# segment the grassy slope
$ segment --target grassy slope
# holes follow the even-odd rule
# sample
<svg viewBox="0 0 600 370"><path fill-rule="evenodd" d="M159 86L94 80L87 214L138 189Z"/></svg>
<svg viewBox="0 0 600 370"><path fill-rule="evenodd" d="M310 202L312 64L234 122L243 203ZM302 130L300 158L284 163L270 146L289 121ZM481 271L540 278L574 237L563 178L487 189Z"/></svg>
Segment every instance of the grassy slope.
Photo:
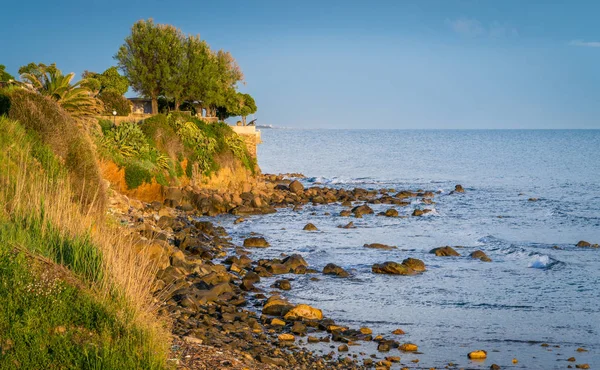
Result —
<svg viewBox="0 0 600 370"><path fill-rule="evenodd" d="M156 369L165 367L169 339L168 330L155 316L150 289L153 281L153 270L143 256L135 253L119 230L108 228L93 211L94 207L83 207L81 201L87 204L93 198L76 196L85 192L85 184L71 182L73 161L68 154L74 148L67 148L65 157L57 156L44 142L43 132L25 128L16 121L0 116L0 369L96 368L111 369L139 368ZM70 130L78 130L73 123ZM86 142L81 138L74 141Z"/></svg>

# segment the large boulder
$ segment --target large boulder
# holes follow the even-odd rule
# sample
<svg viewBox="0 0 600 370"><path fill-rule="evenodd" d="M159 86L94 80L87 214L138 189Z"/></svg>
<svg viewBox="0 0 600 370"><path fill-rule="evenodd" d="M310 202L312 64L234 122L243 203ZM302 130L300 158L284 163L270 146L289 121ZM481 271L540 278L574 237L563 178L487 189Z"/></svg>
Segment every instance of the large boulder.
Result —
<svg viewBox="0 0 600 370"><path fill-rule="evenodd" d="M303 230L308 231L318 231L318 229L314 224L310 223L309 223L304 226Z"/></svg>
<svg viewBox="0 0 600 370"><path fill-rule="evenodd" d="M352 210L352 214L353 212L355 216L361 216L365 214L373 214L374 212L367 204L355 207Z"/></svg>
<svg viewBox="0 0 600 370"><path fill-rule="evenodd" d="M385 211L384 216L389 217L397 217L399 216L399 212L395 209L394 208L390 208Z"/></svg>
<svg viewBox="0 0 600 370"><path fill-rule="evenodd" d="M599 248L599 244L592 244L586 241L582 240L576 244L577 247L592 248Z"/></svg>
<svg viewBox="0 0 600 370"><path fill-rule="evenodd" d="M282 316L289 312L294 306L282 297L278 295L272 295L267 301L263 307L262 312L263 314L277 316Z"/></svg>
<svg viewBox="0 0 600 370"><path fill-rule="evenodd" d="M304 267L304 268L308 267L308 264L301 255L297 254L292 254L282 260L282 264L286 266L291 270L295 272Z"/></svg>
<svg viewBox="0 0 600 370"><path fill-rule="evenodd" d="M349 273L341 267L332 263L330 263L325 266L323 270L323 274L328 275L335 275L339 277L348 277Z"/></svg>
<svg viewBox="0 0 600 370"><path fill-rule="evenodd" d="M245 239L243 244L245 248L246 247L265 248L270 246L270 244L262 237L250 237Z"/></svg>
<svg viewBox="0 0 600 370"><path fill-rule="evenodd" d="M288 187L290 191L296 194L297 194L303 191L304 190L304 186L297 180L295 180L291 182Z"/></svg>
<svg viewBox="0 0 600 370"><path fill-rule="evenodd" d="M297 319L301 318L309 320L319 320L323 319L322 311L318 309L305 304L299 304L290 310L285 314L284 319Z"/></svg>
<svg viewBox="0 0 600 370"><path fill-rule="evenodd" d="M447 257L448 256L460 256L460 255L456 250L449 246L444 246L446 247L441 247L432 249L429 253L434 254L437 256Z"/></svg>

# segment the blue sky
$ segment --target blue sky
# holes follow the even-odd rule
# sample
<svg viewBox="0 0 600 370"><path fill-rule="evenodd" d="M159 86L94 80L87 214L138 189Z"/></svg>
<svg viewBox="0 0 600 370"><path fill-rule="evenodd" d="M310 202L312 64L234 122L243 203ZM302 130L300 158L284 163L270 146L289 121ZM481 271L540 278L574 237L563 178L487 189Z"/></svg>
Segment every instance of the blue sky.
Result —
<svg viewBox="0 0 600 370"><path fill-rule="evenodd" d="M175 1L124 1L30 1L25 4L14 1L2 6L0 18L0 64L6 64L8 72L16 75L18 67L32 61L57 64L64 72L101 71L115 64L113 57L135 21L152 17L156 22L174 24L186 33L199 34L214 48L229 50L239 62L247 81L240 89L253 95L260 109L255 116L260 124L304 128L600 128L600 21L600 2L590 1L370 1Z"/></svg>

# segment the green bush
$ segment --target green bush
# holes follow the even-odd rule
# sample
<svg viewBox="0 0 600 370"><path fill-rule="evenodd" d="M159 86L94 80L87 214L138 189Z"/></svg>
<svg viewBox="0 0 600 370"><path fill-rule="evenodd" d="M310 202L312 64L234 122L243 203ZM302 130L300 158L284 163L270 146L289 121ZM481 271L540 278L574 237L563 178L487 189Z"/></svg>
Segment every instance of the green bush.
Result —
<svg viewBox="0 0 600 370"><path fill-rule="evenodd" d="M129 161L125 166L125 180L127 185L129 189L134 189L138 187L144 183L151 183L153 177L150 170L142 165L141 161Z"/></svg>
<svg viewBox="0 0 600 370"><path fill-rule="evenodd" d="M116 110L118 116L128 116L131 112L131 104L124 96L117 93L113 91L104 91L97 97L102 101L104 105L104 113L107 114L112 115L114 110Z"/></svg>

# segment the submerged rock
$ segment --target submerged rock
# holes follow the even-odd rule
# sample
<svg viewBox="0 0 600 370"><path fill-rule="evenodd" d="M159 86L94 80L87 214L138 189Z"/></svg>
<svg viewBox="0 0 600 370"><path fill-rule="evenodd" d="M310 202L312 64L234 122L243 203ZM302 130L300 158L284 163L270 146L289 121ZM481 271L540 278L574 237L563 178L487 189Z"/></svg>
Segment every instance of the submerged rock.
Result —
<svg viewBox="0 0 600 370"><path fill-rule="evenodd" d="M341 267L332 263L330 263L325 266L323 270L323 274L328 275L335 275L339 277L348 277L349 273Z"/></svg>
<svg viewBox="0 0 600 370"><path fill-rule="evenodd" d="M470 257L475 259L479 259L484 262L491 262L491 260L483 251L479 250L475 251L470 254Z"/></svg>
<svg viewBox="0 0 600 370"><path fill-rule="evenodd" d="M447 257L448 256L460 256L460 254L450 246L444 246L446 247L441 247L432 249L429 253L434 254L437 256Z"/></svg>
<svg viewBox="0 0 600 370"><path fill-rule="evenodd" d="M338 228L351 229L356 228L356 227L352 221L347 224L345 225L338 225Z"/></svg>
<svg viewBox="0 0 600 370"><path fill-rule="evenodd" d="M397 247L395 246L391 246L379 243L373 243L369 244L364 244L364 247L367 248L379 249L386 250L390 250L397 249Z"/></svg>

